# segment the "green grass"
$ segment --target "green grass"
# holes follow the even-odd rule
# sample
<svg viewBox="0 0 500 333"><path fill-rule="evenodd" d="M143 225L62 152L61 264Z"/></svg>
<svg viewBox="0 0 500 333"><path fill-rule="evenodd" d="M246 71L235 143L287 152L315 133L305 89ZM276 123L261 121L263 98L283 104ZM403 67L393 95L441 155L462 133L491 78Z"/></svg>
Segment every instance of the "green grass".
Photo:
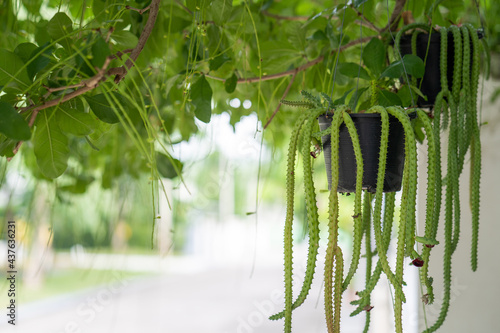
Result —
<svg viewBox="0 0 500 333"><path fill-rule="evenodd" d="M27 286L23 283L21 275L17 274L16 279L16 302L19 304L25 304L30 302L85 289L102 285L119 285L120 281L129 280L146 274L142 273L115 271L110 271L78 269L57 269L45 274L42 284L37 288ZM10 283L6 278L5 272L0 272L0 304L7 304L10 298L8 295Z"/></svg>

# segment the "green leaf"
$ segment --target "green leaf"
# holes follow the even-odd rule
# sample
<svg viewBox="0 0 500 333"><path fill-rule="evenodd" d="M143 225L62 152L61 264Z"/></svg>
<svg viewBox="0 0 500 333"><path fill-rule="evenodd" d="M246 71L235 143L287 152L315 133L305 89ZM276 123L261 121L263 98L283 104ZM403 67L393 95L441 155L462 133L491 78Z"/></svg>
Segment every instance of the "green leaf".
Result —
<svg viewBox="0 0 500 333"><path fill-rule="evenodd" d="M422 121L419 117L416 118L411 121L416 140L421 144L422 144L425 138L425 134L423 130L424 125Z"/></svg>
<svg viewBox="0 0 500 333"><path fill-rule="evenodd" d="M170 92L170 91L176 83L176 81L182 76L179 74L175 75L174 75L165 81L164 85L165 89L165 96L168 96Z"/></svg>
<svg viewBox="0 0 500 333"><path fill-rule="evenodd" d="M69 142L67 137L63 133L58 126L54 114L55 110L47 110L40 112L37 118L35 135L34 138L34 151L39 168L44 176L52 179L60 176L66 169L70 151L69 150Z"/></svg>
<svg viewBox="0 0 500 333"><path fill-rule="evenodd" d="M359 100L363 93L368 90L368 87L363 87L354 92L349 102L349 108L350 106L351 110L356 111L356 108Z"/></svg>
<svg viewBox="0 0 500 333"><path fill-rule="evenodd" d="M218 69L226 62L232 59L229 57L224 53L218 56L213 59L211 59L209 63L209 67L210 71L214 71Z"/></svg>
<svg viewBox="0 0 500 333"><path fill-rule="evenodd" d="M183 166L182 162L174 158L165 155L161 153L157 154L156 162L159 174L165 178L171 179L176 177L182 172Z"/></svg>
<svg viewBox="0 0 500 333"><path fill-rule="evenodd" d="M195 116L203 122L208 123L211 117L211 108L212 90L209 83L203 74L191 87L191 91L190 95L192 100L191 102L195 107Z"/></svg>
<svg viewBox="0 0 500 333"><path fill-rule="evenodd" d="M30 59L33 52L38 48L35 44L31 43L22 43L18 45L17 45L14 51L15 54L25 63Z"/></svg>
<svg viewBox="0 0 500 333"><path fill-rule="evenodd" d="M397 93L398 95L401 100L402 106L406 107L411 105L412 103L412 97L410 89L411 88L407 85L402 85L399 89ZM413 98L415 101L416 103L417 98L416 94Z"/></svg>
<svg viewBox="0 0 500 333"><path fill-rule="evenodd" d="M328 40L328 38L324 32L325 31L320 30L316 30L311 36L307 37L307 40L319 41Z"/></svg>
<svg viewBox="0 0 500 333"><path fill-rule="evenodd" d="M367 2L369 0L354 0L353 3L354 7L356 7L356 8Z"/></svg>
<svg viewBox="0 0 500 333"><path fill-rule="evenodd" d="M226 92L230 94L234 92L236 88L238 79L234 72L231 77L224 82L224 85Z"/></svg>
<svg viewBox="0 0 500 333"><path fill-rule="evenodd" d="M79 111L77 109L71 108L66 105L62 104L56 111L56 116L57 122L61 130L64 132L72 134L79 136L83 136L91 134L96 126L96 120L91 114Z"/></svg>
<svg viewBox="0 0 500 333"><path fill-rule="evenodd" d="M384 70L380 76L383 77L395 78L399 78L403 75L404 71L403 66L401 60L400 61L396 61L392 63Z"/></svg>
<svg viewBox="0 0 500 333"><path fill-rule="evenodd" d="M212 15L214 22L218 25L222 25L230 18L232 10L232 0L214 0L211 5Z"/></svg>
<svg viewBox="0 0 500 333"><path fill-rule="evenodd" d="M403 60L407 73L412 76L417 78L421 78L424 76L425 72L425 65L422 59L419 57L415 55L411 54L408 54L403 57Z"/></svg>
<svg viewBox="0 0 500 333"><path fill-rule="evenodd" d="M419 236L415 236L415 240L420 243L428 245L439 245L439 241L433 239Z"/></svg>
<svg viewBox="0 0 500 333"><path fill-rule="evenodd" d="M26 69L23 62L20 57L13 53L4 49L0 49L0 87L6 86L15 90L20 90L22 91L31 85L31 81L28 76Z"/></svg>
<svg viewBox="0 0 500 333"><path fill-rule="evenodd" d="M52 48L46 48L42 46L33 51L30 57L32 60L28 65L27 70L29 78L33 81L33 78L50 64L52 56ZM43 49L43 53L39 53L42 51Z"/></svg>
<svg viewBox="0 0 500 333"><path fill-rule="evenodd" d="M286 32L288 36L288 40L297 50L304 51L306 47L306 32L304 28L303 30L303 24L298 22L290 22L286 27Z"/></svg>
<svg viewBox="0 0 500 333"><path fill-rule="evenodd" d="M115 105L115 99L111 96L107 96L103 93L92 96L85 96L86 100L93 112L98 118L104 122L112 124L121 121L117 113L122 113L120 106L126 110L127 103L125 99L119 94L115 92L112 92L107 94L109 94L114 96L118 101L120 105Z"/></svg>
<svg viewBox="0 0 500 333"><path fill-rule="evenodd" d="M351 92L354 88L352 88L347 91L346 91L342 97L338 99L333 102L334 105L340 105L345 104L345 101L347 97Z"/></svg>
<svg viewBox="0 0 500 333"><path fill-rule="evenodd" d="M5 102L0 102L0 133L2 133L9 138L16 140L23 141L29 140L31 137L31 132L30 128L28 124L20 114L15 110L13 106Z"/></svg>
<svg viewBox="0 0 500 333"><path fill-rule="evenodd" d="M99 36L91 48L92 52L92 57L93 55L91 62L94 67L101 68L104 64L107 57L111 54L109 46L104 39L100 36Z"/></svg>
<svg viewBox="0 0 500 333"><path fill-rule="evenodd" d="M403 104L399 96L395 93L385 90L381 90L378 96L378 101L380 106L386 107L398 105L399 105Z"/></svg>
<svg viewBox="0 0 500 333"><path fill-rule="evenodd" d="M403 59L392 63L387 67L381 75L383 77L395 78L399 78L403 76L406 70L407 73L417 78L423 77L425 70L425 66L422 60L417 55L408 54L403 57Z"/></svg>
<svg viewBox="0 0 500 333"><path fill-rule="evenodd" d="M379 76L385 66L386 49L383 42L377 38L372 38L369 43L365 46L363 50L362 59L365 65L375 77Z"/></svg>
<svg viewBox="0 0 500 333"><path fill-rule="evenodd" d="M194 12L195 11L200 11L204 9L208 6L210 5L210 1L200 0L186 0L186 7L190 10Z"/></svg>
<svg viewBox="0 0 500 333"><path fill-rule="evenodd" d="M264 59L272 57L295 56L301 54L297 50L292 44L287 41L274 40L272 41L265 41L260 45L261 49L261 55Z"/></svg>
<svg viewBox="0 0 500 333"><path fill-rule="evenodd" d="M355 63L347 62L343 63L338 64L338 69L340 73L346 76L353 78L358 78L358 77L362 79L369 80L371 79L369 74L368 73L365 68L362 67Z"/></svg>
<svg viewBox="0 0 500 333"><path fill-rule="evenodd" d="M47 25L47 31L52 39L57 40L61 38L66 36L74 30L72 26L73 22L66 14L62 12L57 12L52 18Z"/></svg>
<svg viewBox="0 0 500 333"><path fill-rule="evenodd" d="M15 156L14 155L13 151L18 141L6 137L2 135L1 137L0 135L0 156L11 157Z"/></svg>
<svg viewBox="0 0 500 333"><path fill-rule="evenodd" d="M41 0L22 0L22 2L25 7L28 11L29 13L37 15L38 14L39 15L41 5L43 1Z"/></svg>
<svg viewBox="0 0 500 333"><path fill-rule="evenodd" d="M47 31L47 26L48 22L45 20L40 20L36 25L35 36L35 40L38 45L45 45L45 44L50 42L52 40L51 39Z"/></svg>
<svg viewBox="0 0 500 333"><path fill-rule="evenodd" d="M114 31L111 37L116 43L119 47L126 48L133 48L137 45L138 41L138 37L131 32L129 31L125 31L121 30L123 31Z"/></svg>

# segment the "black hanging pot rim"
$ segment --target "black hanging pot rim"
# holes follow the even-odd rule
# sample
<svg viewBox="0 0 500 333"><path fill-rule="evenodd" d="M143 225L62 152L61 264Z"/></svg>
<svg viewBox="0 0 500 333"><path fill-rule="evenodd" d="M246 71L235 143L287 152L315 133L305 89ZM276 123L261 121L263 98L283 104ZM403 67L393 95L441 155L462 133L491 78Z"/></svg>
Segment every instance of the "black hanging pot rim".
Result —
<svg viewBox="0 0 500 333"><path fill-rule="evenodd" d="M437 96L441 90L441 70L440 66L441 50L441 32L433 30L431 34L423 30L417 37L417 56L426 61L424 77L417 79L417 86L421 86L421 92L427 97L427 101L419 95L417 99L417 106L424 108L433 108ZM452 32L448 30L447 70L448 88L451 92L451 86L453 81L454 53L454 41ZM401 56L408 54L412 54L411 42L412 34L404 34L400 40L400 48ZM479 39L484 38L484 31L476 28ZM429 38L431 38L428 51L427 51ZM470 57L471 67L473 59Z"/></svg>
<svg viewBox="0 0 500 333"><path fill-rule="evenodd" d="M354 113L350 114L358 133L363 159L364 168L363 177L363 190L374 193L376 189L379 155L381 128L381 115L377 113ZM386 172L384 182L384 192L395 192L401 189L404 164L404 150L405 142L403 126L396 117L389 115L389 136L388 151L386 161ZM340 127L339 136L339 182L337 191L343 193L348 193L355 192L356 176L356 162L351 138L344 122ZM328 134L321 138L323 146L329 189L331 189L331 138ZM331 125L332 113L328 112L318 118L320 126L320 130L324 130Z"/></svg>

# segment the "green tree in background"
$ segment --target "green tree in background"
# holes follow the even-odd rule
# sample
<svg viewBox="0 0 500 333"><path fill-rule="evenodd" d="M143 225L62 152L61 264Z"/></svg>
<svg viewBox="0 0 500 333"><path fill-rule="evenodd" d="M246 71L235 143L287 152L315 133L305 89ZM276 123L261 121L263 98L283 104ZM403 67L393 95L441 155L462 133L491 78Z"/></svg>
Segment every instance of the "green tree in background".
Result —
<svg viewBox="0 0 500 333"><path fill-rule="evenodd" d="M197 130L195 119L208 123L213 113L229 112L232 126L243 116L256 112L263 124L271 129L268 140L279 146L297 114L287 111L277 112L280 97L296 94L302 89L330 92L337 98L344 96L352 104L363 105L370 97L366 92L370 82L383 86L389 78L376 79L376 73L359 72L352 64L360 61L361 48L374 36L379 36L384 43L390 43L391 32L401 25L400 15L403 10L411 11L417 20L438 25L457 24L468 3L461 1L352 1L347 3L326 1L233 1L229 0L147 1L82 0L70 1L42 0L7 0L0 5L0 153L3 162L21 153L26 156L25 162L35 177L51 180L64 175L67 185L64 190L74 193L83 193L91 182L99 180L104 188L111 187L113 180L123 174L135 176L150 172L152 178L173 177L182 171L182 163L169 156L169 145L190 138ZM394 93L388 88L382 88L379 102L409 104L408 95ZM251 100L253 108L229 107L228 100L237 97ZM355 94L351 88L356 76L364 78ZM333 70L338 59L340 71ZM389 61L388 54L381 60Z"/></svg>

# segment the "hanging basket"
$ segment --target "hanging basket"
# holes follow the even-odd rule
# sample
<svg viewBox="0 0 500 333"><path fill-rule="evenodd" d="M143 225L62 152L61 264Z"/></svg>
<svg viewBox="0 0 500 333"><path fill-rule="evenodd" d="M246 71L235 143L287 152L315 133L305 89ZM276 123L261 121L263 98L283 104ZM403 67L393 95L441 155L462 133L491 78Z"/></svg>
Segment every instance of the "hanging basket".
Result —
<svg viewBox="0 0 500 333"><path fill-rule="evenodd" d="M381 131L381 118L380 114L356 113L358 114L350 114L358 133L364 165L362 188L368 192L375 193L376 189ZM389 116L389 133L388 150L386 162L386 169L383 192L395 192L401 189L405 155L405 138L403 126L395 117ZM346 193L355 192L356 182L356 161L351 138L345 124L340 125L339 144L339 182L337 190L339 192ZM322 142L326 166L329 187L331 190L331 135L326 135L322 137ZM326 130L331 124L332 116L327 114L318 117L320 130Z"/></svg>
<svg viewBox="0 0 500 333"><path fill-rule="evenodd" d="M416 38L416 55L422 59L425 63L425 73L422 79L417 79L417 87L420 87L421 92L427 97L427 100L419 96L417 102L417 107L433 107L437 96L442 89L441 84L440 55L441 57L441 34L438 32L434 32L430 35L428 33L420 33ZM448 90L452 90L454 63L454 52L455 44L452 32L448 31L447 56L447 72ZM412 53L411 41L412 35L403 35L400 41L400 48L401 56ZM482 32L478 30L478 37L483 38ZM470 57L470 65L472 69L472 57ZM430 49L427 52L428 44ZM430 44L429 41L429 35L430 37ZM425 58L427 53L427 59Z"/></svg>

